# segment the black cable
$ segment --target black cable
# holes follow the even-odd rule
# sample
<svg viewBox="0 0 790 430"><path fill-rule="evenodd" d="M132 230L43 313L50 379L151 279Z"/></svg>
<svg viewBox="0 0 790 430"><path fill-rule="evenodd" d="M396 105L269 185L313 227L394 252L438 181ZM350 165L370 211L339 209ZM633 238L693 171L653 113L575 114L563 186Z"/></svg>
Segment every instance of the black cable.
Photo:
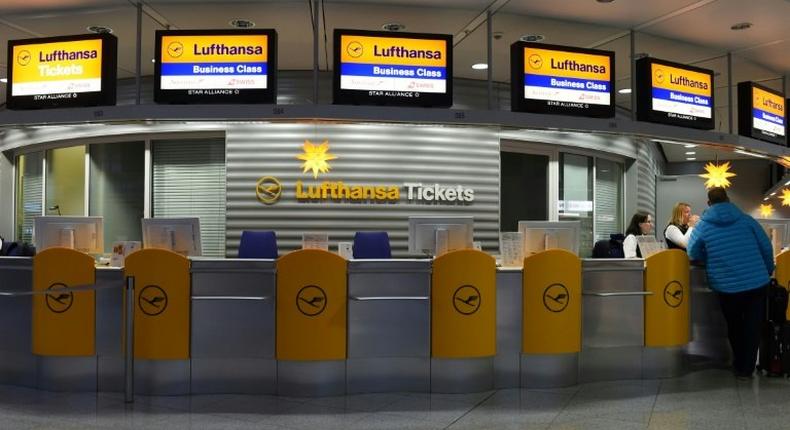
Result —
<svg viewBox="0 0 790 430"><path fill-rule="evenodd" d="M325 4L324 0L321 0L322 15L323 27L324 45L325 55L325 64L326 66L325 71L329 71L328 62L328 50L327 31L325 15Z"/></svg>
<svg viewBox="0 0 790 430"><path fill-rule="evenodd" d="M315 23L313 17L313 11L312 4L312 0L306 0L308 1L309 11L310 20L314 35L316 32Z"/></svg>

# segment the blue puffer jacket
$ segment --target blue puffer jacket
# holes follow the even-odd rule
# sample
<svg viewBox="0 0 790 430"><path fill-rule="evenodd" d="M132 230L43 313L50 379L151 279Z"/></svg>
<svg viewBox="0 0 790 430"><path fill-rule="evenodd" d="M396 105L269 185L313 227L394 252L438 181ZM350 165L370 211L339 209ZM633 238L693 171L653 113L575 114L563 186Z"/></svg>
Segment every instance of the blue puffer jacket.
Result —
<svg viewBox="0 0 790 430"><path fill-rule="evenodd" d="M770 241L760 225L750 216L745 214L732 203L727 202L714 204L706 210L696 228L692 231L687 248L688 254L691 259L705 262L709 286L714 290L727 293L734 293L758 288L767 284L774 269L773 253Z"/></svg>

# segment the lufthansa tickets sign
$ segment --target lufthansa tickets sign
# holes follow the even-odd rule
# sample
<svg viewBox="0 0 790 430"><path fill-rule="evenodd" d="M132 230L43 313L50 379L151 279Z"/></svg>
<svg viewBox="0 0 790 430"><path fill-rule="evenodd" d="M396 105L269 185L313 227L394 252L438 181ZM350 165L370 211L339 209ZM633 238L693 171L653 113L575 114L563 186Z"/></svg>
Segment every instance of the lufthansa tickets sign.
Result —
<svg viewBox="0 0 790 430"><path fill-rule="evenodd" d="M713 100L713 75L712 71L692 67L650 58L645 58L637 61L637 116L639 120L644 120L700 128L713 128L714 107Z"/></svg>
<svg viewBox="0 0 790 430"><path fill-rule="evenodd" d="M597 117L614 117L614 106L612 94L614 54L611 52L523 42L516 42L511 47L511 102L513 111L568 114Z"/></svg>
<svg viewBox="0 0 790 430"><path fill-rule="evenodd" d="M758 85L751 82L743 82L738 84L739 114L739 134L779 144L784 145L786 140L786 100L781 93Z"/></svg>
<svg viewBox="0 0 790 430"><path fill-rule="evenodd" d="M115 103L115 94L117 61L116 57L117 39L108 33L101 35L70 36L40 39L9 41L8 57L9 73L9 84L7 88L8 107L12 109L77 106L84 106Z"/></svg>
<svg viewBox="0 0 790 430"><path fill-rule="evenodd" d="M272 30L216 30L190 31L156 31L155 99L156 103L274 103L276 95L275 87L276 69L276 33Z"/></svg>
<svg viewBox="0 0 790 430"><path fill-rule="evenodd" d="M335 49L334 102L342 104L368 104L434 106L450 106L452 102L452 65L451 36L407 33L394 33L348 30L334 30Z"/></svg>

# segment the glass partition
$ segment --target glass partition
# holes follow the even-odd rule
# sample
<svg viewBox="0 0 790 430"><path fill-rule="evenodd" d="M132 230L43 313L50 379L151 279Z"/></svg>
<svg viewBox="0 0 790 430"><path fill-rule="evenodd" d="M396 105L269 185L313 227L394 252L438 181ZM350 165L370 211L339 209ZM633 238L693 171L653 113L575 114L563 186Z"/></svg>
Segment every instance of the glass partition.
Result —
<svg viewBox="0 0 790 430"><path fill-rule="evenodd" d="M16 241L31 242L34 222L34 217L42 215L43 177L43 152L35 152L21 155L16 158L15 213L15 229Z"/></svg>
<svg viewBox="0 0 790 430"><path fill-rule="evenodd" d="M86 149L84 145L53 149L46 151L46 172L45 215L63 215L78 216L85 215L85 153Z"/></svg>
<svg viewBox="0 0 790 430"><path fill-rule="evenodd" d="M141 241L140 221L144 216L144 208L145 142L130 142L128 143L96 144L90 146L90 181L89 212L90 216L104 216L104 252L110 252L115 241Z"/></svg>

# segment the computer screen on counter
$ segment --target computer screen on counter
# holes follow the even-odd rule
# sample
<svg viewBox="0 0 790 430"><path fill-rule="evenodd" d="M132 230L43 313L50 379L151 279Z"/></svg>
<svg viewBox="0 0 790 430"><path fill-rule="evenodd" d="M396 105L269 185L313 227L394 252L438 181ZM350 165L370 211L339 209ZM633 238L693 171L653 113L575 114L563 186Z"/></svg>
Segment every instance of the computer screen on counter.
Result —
<svg viewBox="0 0 790 430"><path fill-rule="evenodd" d="M439 256L447 252L462 249L471 249L473 245L473 216L411 216L409 220L409 253L433 256Z"/></svg>
<svg viewBox="0 0 790 430"><path fill-rule="evenodd" d="M518 226L524 237L524 257L549 249L564 249L579 255L580 235L580 229L581 225L580 221L519 221Z"/></svg>
<svg viewBox="0 0 790 430"><path fill-rule="evenodd" d="M143 245L145 249L152 248L167 249L185 256L201 256L202 252L200 228L199 218L148 218L142 219Z"/></svg>
<svg viewBox="0 0 790 430"><path fill-rule="evenodd" d="M103 217L97 216L82 217L78 216L41 216L34 218L33 240L37 250L41 251L53 247L63 247L73 249L90 254L102 254L104 249L103 228Z"/></svg>

